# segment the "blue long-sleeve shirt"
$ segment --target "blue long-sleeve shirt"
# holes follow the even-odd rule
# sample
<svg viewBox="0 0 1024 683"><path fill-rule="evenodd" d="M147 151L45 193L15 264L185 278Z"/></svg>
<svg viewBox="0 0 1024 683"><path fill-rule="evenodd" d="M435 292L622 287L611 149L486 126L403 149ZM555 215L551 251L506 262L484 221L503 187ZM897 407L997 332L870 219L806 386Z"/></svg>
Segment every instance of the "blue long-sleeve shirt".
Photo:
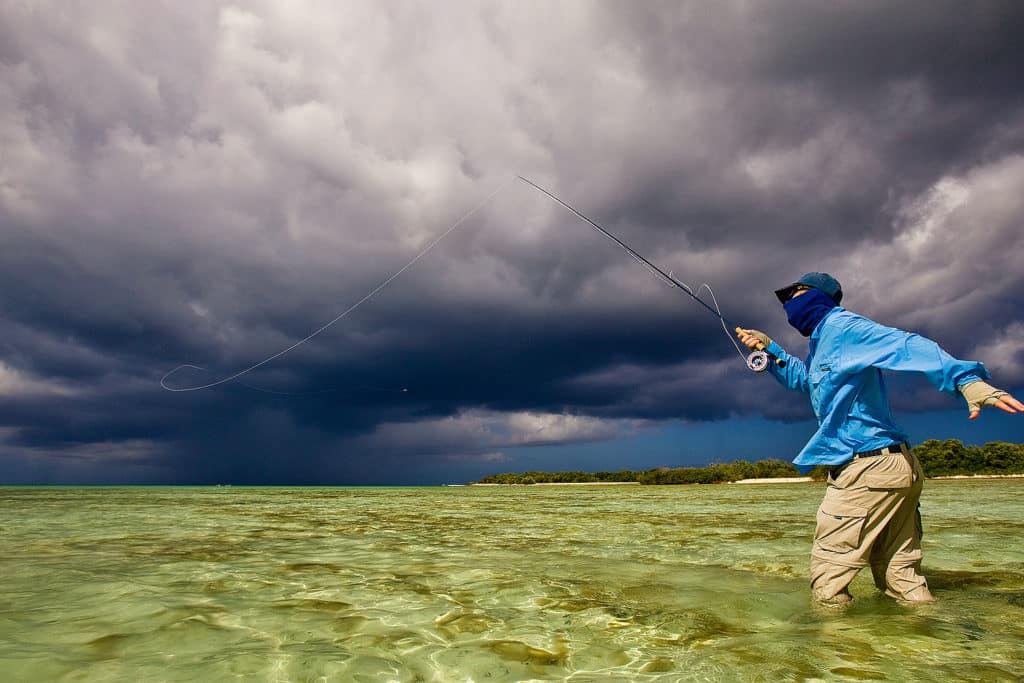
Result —
<svg viewBox="0 0 1024 683"><path fill-rule="evenodd" d="M884 326L837 306L818 323L809 340L809 354L805 362L791 355L773 340L767 351L786 362L784 369L769 363L770 373L785 387L809 394L820 427L793 461L802 473L818 465L839 465L851 459L854 453L877 449L907 440L907 436L892 418L881 370L921 372L939 390L953 394L963 385L990 377L982 362L956 360L930 340L919 335Z"/></svg>

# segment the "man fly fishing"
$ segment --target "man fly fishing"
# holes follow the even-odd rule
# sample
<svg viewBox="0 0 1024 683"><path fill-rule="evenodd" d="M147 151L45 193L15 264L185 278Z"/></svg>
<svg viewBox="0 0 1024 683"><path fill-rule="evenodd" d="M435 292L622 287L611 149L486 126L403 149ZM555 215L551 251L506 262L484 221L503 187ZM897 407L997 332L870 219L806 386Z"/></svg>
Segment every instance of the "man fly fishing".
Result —
<svg viewBox="0 0 1024 683"><path fill-rule="evenodd" d="M843 292L838 281L828 274L814 272L775 292L785 309L789 323L810 340L807 361L792 356L761 331L734 327L738 339L754 352L745 361L754 372L768 370L782 385L809 394L820 427L794 461L803 473L823 464L830 467L827 492L818 511L811 565L811 587L815 599L838 604L853 600L847 587L862 568L870 564L876 586L894 598L909 602L929 602L935 600L920 572L922 530L918 506L924 475L918 460L909 450L908 437L892 418L881 370L923 373L939 390L965 396L972 421L986 405L1011 413L1024 412L1024 404L983 381L990 377L982 363L955 359L929 339L877 323L839 307ZM728 323L714 300L711 306L690 287L648 260L613 234L546 189L521 176L517 176L613 241L662 281L677 288L721 321L724 329Z"/></svg>
<svg viewBox="0 0 1024 683"><path fill-rule="evenodd" d="M818 510L810 570L811 589L815 600L838 604L852 600L848 587L861 568L870 565L876 586L890 596L906 602L929 602L935 600L920 572L922 530L918 503L924 481L921 466L909 449L907 436L892 418L881 370L923 373L938 390L964 395L972 421L986 405L1011 413L1024 412L1024 403L985 382L990 377L982 362L956 360L927 338L876 323L839 306L843 293L839 282L828 274L814 272L775 292L785 309L789 323L810 340L807 361L794 357L761 331L736 327L737 338L750 349L762 349L779 361L768 365L769 372L785 387L808 394L820 427L793 462L804 472L822 464L830 467L826 493Z"/></svg>

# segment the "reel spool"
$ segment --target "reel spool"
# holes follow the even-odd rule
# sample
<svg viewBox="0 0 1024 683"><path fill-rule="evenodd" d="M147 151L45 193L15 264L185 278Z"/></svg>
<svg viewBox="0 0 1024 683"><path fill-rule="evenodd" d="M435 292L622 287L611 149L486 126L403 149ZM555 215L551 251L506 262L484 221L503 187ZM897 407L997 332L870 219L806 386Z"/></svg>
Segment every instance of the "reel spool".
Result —
<svg viewBox="0 0 1024 683"><path fill-rule="evenodd" d="M750 353L746 359L746 364L749 369L754 372L763 372L768 369L769 361L769 356L764 350L757 350Z"/></svg>

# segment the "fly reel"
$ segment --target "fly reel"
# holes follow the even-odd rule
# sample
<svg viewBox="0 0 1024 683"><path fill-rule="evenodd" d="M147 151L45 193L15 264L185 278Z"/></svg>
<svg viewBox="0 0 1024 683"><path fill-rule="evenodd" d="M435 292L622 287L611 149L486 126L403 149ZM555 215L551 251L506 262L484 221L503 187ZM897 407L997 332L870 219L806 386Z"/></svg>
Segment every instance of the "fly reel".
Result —
<svg viewBox="0 0 1024 683"><path fill-rule="evenodd" d="M746 357L746 364L749 369L754 372L762 372L768 369L770 362L774 361L779 368L786 368L786 362L769 354L763 350L755 350Z"/></svg>
<svg viewBox="0 0 1024 683"><path fill-rule="evenodd" d="M768 369L769 361L769 356L764 350L757 350L750 353L746 358L746 364L749 369L754 372L762 372Z"/></svg>

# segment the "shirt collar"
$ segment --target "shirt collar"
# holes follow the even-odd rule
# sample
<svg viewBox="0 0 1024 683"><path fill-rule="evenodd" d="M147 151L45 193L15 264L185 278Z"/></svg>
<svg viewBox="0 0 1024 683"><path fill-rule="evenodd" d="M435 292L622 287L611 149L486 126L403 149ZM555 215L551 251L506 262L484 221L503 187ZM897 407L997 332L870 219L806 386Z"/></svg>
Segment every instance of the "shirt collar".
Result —
<svg viewBox="0 0 1024 683"><path fill-rule="evenodd" d="M823 323L837 311L846 310L839 306L836 306L829 311L815 327L811 334L810 339L815 342L820 338Z"/></svg>

